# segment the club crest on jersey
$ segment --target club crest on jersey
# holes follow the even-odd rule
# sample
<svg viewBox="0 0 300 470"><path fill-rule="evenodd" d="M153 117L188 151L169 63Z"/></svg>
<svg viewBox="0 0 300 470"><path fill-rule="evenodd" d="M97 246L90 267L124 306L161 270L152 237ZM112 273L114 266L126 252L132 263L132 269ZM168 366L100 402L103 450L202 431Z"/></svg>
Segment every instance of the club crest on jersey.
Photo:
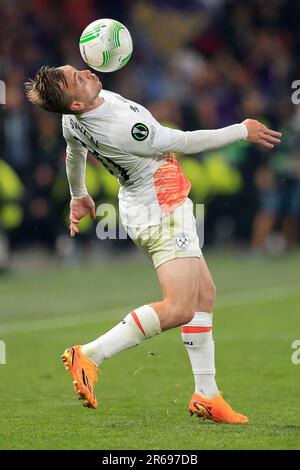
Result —
<svg viewBox="0 0 300 470"><path fill-rule="evenodd" d="M176 238L176 242L178 246L182 249L187 249L190 244L190 238L184 235L180 235L182 236Z"/></svg>
<svg viewBox="0 0 300 470"><path fill-rule="evenodd" d="M131 130L131 134L134 139L138 141L143 141L147 138L149 134L149 130L147 126L145 124L141 123L135 123Z"/></svg>

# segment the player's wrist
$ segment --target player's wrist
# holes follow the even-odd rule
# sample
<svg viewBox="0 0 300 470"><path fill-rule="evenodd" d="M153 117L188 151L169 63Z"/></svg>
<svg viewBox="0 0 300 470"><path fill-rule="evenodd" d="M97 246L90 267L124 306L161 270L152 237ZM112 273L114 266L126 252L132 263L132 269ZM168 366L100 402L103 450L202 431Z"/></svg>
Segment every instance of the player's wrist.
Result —
<svg viewBox="0 0 300 470"><path fill-rule="evenodd" d="M241 125L240 126L242 134L242 138L243 140L247 140L249 135L248 129L247 125L243 122L239 124Z"/></svg>
<svg viewBox="0 0 300 470"><path fill-rule="evenodd" d="M82 200L86 198L88 196L89 196L88 192L85 193L80 195L72 195L71 193L71 199L74 200Z"/></svg>

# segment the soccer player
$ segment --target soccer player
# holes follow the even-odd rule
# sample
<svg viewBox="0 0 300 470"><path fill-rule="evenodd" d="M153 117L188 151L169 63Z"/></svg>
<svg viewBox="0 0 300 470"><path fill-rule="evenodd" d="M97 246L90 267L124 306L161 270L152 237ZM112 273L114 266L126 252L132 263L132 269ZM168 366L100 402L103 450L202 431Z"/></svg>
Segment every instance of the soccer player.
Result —
<svg viewBox="0 0 300 470"><path fill-rule="evenodd" d="M119 204L122 222L132 239L153 261L162 291L162 300L141 306L128 313L119 324L90 343L70 347L63 353L62 358L73 379L75 390L86 406L96 408L97 402L94 390L99 365L105 360L166 330L180 326L182 339L190 359L195 382L195 391L189 405L190 414L217 422L230 423L247 423L249 418L234 411L221 395L218 389L215 378L214 345L212 330L212 314L215 298L215 286L199 246L192 201L188 197L191 185L178 163L174 152L192 154L244 140L261 145L270 149L280 142L281 134L252 119L222 129L185 132L161 126L147 109L114 93L104 90L97 76L88 70L79 71L68 64L57 68L44 66L37 72L35 79L25 84L27 96L30 102L48 111L63 114L62 120L63 134L67 143L66 170L71 193L70 212L70 233L73 237L79 232L78 225L80 220L88 214L95 219L95 205L85 186L85 170L88 151L99 160L120 181Z"/></svg>

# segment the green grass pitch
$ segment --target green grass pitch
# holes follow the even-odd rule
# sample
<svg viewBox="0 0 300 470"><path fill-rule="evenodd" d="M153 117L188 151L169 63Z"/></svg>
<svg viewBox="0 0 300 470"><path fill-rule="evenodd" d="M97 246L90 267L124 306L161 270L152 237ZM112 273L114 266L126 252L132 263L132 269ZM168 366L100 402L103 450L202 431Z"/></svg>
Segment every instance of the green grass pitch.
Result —
<svg viewBox="0 0 300 470"><path fill-rule="evenodd" d="M60 355L67 346L92 340L110 328L133 308L161 298L152 265L146 261L105 263L81 268L63 268L24 275L10 275L0 279L1 314L0 339L5 341L7 349L7 365L0 365L0 398L1 404L0 449L249 449L300 449L300 416L299 412L300 380L300 365L293 365L291 360L293 340L300 339L300 289L299 284L300 254L296 253L276 259L255 260L224 252L208 254L206 258L217 286L218 296L214 319L214 333L216 348L217 379L220 388L232 406L249 417L249 425L218 425L189 417L187 408L193 389L193 381L188 360L178 329L167 332L105 362L96 388L99 404L98 410L85 409L76 398L69 375L59 360Z"/></svg>

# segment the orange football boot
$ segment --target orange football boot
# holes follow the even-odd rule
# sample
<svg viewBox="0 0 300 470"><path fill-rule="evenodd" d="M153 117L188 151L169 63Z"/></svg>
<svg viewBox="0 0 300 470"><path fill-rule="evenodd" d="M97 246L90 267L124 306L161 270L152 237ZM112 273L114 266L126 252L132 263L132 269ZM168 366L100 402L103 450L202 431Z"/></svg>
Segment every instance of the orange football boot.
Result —
<svg viewBox="0 0 300 470"><path fill-rule="evenodd" d="M220 393L215 397L211 399L205 397L198 393L194 393L190 402L189 407L189 411L191 416L196 415L203 420L208 419L218 423L236 424L241 423L248 423L248 418L234 411L229 404L225 401Z"/></svg>
<svg viewBox="0 0 300 470"><path fill-rule="evenodd" d="M80 350L80 345L76 345L65 350L61 358L66 368L70 373L73 379L73 384L79 399L84 401L83 405L87 407L97 408L97 400L94 391L94 386L97 381L97 377L98 367Z"/></svg>

